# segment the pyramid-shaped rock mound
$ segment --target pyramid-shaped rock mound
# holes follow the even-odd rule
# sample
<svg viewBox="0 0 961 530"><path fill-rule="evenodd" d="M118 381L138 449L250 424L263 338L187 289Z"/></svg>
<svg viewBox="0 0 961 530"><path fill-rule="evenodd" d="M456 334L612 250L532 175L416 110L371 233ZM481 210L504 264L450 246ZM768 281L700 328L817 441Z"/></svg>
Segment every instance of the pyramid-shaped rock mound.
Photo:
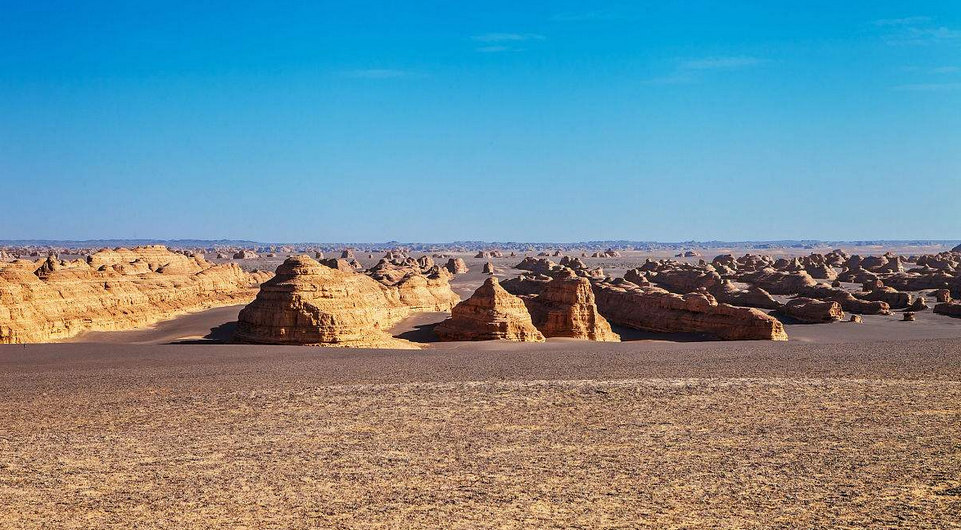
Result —
<svg viewBox="0 0 961 530"><path fill-rule="evenodd" d="M391 337L386 330L416 310L448 310L457 300L443 281L423 277L418 274L406 275L393 284L386 285L364 274L327 267L306 256L290 257L279 266L273 279L263 284L256 300L241 311L234 340L239 342L371 348L417 348L414 344ZM442 298L430 298L434 291ZM412 300L414 305L405 303Z"/></svg>
<svg viewBox="0 0 961 530"><path fill-rule="evenodd" d="M610 324L598 311L590 281L585 278L575 277L572 273L568 276L559 276L546 283L544 290L538 295L524 299L536 327L547 337L565 337L598 341L619 342L621 337L612 331Z"/></svg>
<svg viewBox="0 0 961 530"><path fill-rule="evenodd" d="M452 308L452 316L436 327L435 332L441 340L451 341L504 340L522 342L544 342L544 336L534 325L524 302L519 298L509 293L501 286L496 278L492 277L486 280L482 286L477 289L471 297Z"/></svg>

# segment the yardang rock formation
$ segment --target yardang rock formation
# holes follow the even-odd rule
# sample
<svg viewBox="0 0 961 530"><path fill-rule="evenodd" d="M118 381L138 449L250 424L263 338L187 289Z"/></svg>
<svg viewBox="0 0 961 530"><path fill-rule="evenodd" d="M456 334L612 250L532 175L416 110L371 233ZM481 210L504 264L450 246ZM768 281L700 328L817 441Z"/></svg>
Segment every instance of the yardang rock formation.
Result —
<svg viewBox="0 0 961 530"><path fill-rule="evenodd" d="M192 257L171 251L161 245L127 249L102 250L82 259L64 261L51 257L36 262L25 260L0 265L0 343L28 343L64 340L86 331L123 330L146 326L182 313L214 307L248 302L254 297L258 285L271 275L263 272L247 273L235 264L213 265L200 256Z"/></svg>
<svg viewBox="0 0 961 530"><path fill-rule="evenodd" d="M437 326L434 331L441 340L453 341L504 340L522 342L544 342L544 336L534 325L530 315L523 301L505 290L494 277L490 277L474 293L471 297L452 308L452 316Z"/></svg>
<svg viewBox="0 0 961 530"><path fill-rule="evenodd" d="M445 275L426 277L413 269L405 270L385 263L373 270L376 279L364 274L327 267L306 256L290 257L279 266L273 279L264 283L255 300L241 311L234 340L240 342L280 344L299 344L344 347L383 348L418 348L413 344L390 336L386 330L415 311L447 311L460 299L451 291Z"/></svg>

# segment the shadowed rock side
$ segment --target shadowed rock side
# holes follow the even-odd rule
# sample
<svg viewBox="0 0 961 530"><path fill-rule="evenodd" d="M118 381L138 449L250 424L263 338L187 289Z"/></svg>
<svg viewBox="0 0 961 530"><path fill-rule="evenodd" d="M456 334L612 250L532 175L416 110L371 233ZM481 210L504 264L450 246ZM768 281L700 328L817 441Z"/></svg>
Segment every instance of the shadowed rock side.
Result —
<svg viewBox="0 0 961 530"><path fill-rule="evenodd" d="M936 304L933 310L935 313L953 317L961 317L961 302L947 302Z"/></svg>
<svg viewBox="0 0 961 530"><path fill-rule="evenodd" d="M724 340L787 340L787 335L780 321L756 309L735 307L725 304L719 304L710 294L702 292L679 295L654 286L641 287L625 280L594 282L593 286L599 311L614 324L647 331L668 333L683 332L703 333Z"/></svg>
<svg viewBox="0 0 961 530"><path fill-rule="evenodd" d="M452 316L437 326L434 331L442 341L461 341L504 340L522 342L544 342L544 336L534 325L524 302L519 298L509 293L501 286L496 278L492 277L486 280L482 286L477 289L471 297L452 308Z"/></svg>
<svg viewBox="0 0 961 530"><path fill-rule="evenodd" d="M568 277L559 276L546 283L543 290L539 295L522 298L530 313L535 326L547 337L565 337L597 341L620 342L620 336L613 332L608 322L598 311L589 279L574 276L572 271Z"/></svg>
<svg viewBox="0 0 961 530"><path fill-rule="evenodd" d="M87 331L116 331L146 326L181 313L247 302L253 298L260 283L270 277L269 273L260 272L248 273L235 264L213 265L200 256L188 256L170 251L161 245L128 249L102 250L82 259L62 261L52 257L36 262L25 260L0 265L0 343L31 343L63 340Z"/></svg>
<svg viewBox="0 0 961 530"><path fill-rule="evenodd" d="M430 279L413 270L403 271L387 266L381 267L376 275L381 281L366 275L327 267L306 256L290 257L279 266L275 278L263 284L255 300L240 312L234 340L240 342L375 348L418 348L413 344L390 336L386 330L415 311L447 311L458 300L443 275Z"/></svg>

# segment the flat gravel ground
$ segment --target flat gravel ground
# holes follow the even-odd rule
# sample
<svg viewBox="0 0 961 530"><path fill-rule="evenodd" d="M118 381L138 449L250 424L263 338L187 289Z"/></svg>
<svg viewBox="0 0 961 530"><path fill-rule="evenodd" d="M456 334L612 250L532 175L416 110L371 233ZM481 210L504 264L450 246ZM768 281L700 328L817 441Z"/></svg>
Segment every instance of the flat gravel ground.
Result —
<svg viewBox="0 0 961 530"><path fill-rule="evenodd" d="M382 351L219 345L62 344L0 347L0 528L671 528L961 528L961 339L843 344L767 343L676 344L645 350L637 343L552 342L520 352L509 347Z"/></svg>

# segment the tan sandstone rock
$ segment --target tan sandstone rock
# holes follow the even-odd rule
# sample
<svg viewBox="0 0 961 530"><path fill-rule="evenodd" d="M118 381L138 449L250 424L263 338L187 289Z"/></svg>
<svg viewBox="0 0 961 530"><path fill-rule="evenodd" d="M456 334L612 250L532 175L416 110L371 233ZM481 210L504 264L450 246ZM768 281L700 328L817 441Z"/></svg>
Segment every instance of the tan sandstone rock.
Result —
<svg viewBox="0 0 961 530"><path fill-rule="evenodd" d="M212 265L200 256L190 257L158 245L131 249L102 250L91 255L86 260L62 261L52 258L36 262L22 261L0 265L0 343L52 342L66 339L86 331L105 331L129 329L146 326L182 313L214 307L248 302L253 298L260 283L270 277L269 273L258 272L248 273L235 264Z"/></svg>
<svg viewBox="0 0 961 530"><path fill-rule="evenodd" d="M534 325L530 315L523 301L502 288L496 278L491 277L466 300L462 301L452 309L452 316L436 327L435 332L441 340L452 341L502 340L525 342L544 342L544 336Z"/></svg>
<svg viewBox="0 0 961 530"><path fill-rule="evenodd" d="M832 301L825 301L802 297L798 297L789 301L781 307L778 311L783 314L803 323L827 323L842 320L844 316L843 310L838 302Z"/></svg>
<svg viewBox="0 0 961 530"><path fill-rule="evenodd" d="M709 294L701 292L682 295L673 293L658 287L640 287L628 281L620 280L595 282L593 286L599 310L613 323L640 330L668 333L701 333L725 340L787 340L787 335L780 321L756 309L735 307L725 304L720 304Z"/></svg>
<svg viewBox="0 0 961 530"><path fill-rule="evenodd" d="M546 283L542 292L538 295L523 298L535 325L546 337L567 337L597 341L620 342L620 337L612 331L609 323L598 311L590 281L586 278L576 277L572 273L567 277L557 277Z"/></svg>
<svg viewBox="0 0 961 530"><path fill-rule="evenodd" d="M386 330L416 310L447 310L458 300L454 292L444 293L439 284L430 285L430 280L419 274L392 275L393 269L378 271L379 280L365 274L326 267L306 256L290 257L278 267L276 276L262 286L257 298L241 311L234 339L239 342L380 348L417 348L414 344L391 337ZM441 299L435 298L431 288L437 289Z"/></svg>

